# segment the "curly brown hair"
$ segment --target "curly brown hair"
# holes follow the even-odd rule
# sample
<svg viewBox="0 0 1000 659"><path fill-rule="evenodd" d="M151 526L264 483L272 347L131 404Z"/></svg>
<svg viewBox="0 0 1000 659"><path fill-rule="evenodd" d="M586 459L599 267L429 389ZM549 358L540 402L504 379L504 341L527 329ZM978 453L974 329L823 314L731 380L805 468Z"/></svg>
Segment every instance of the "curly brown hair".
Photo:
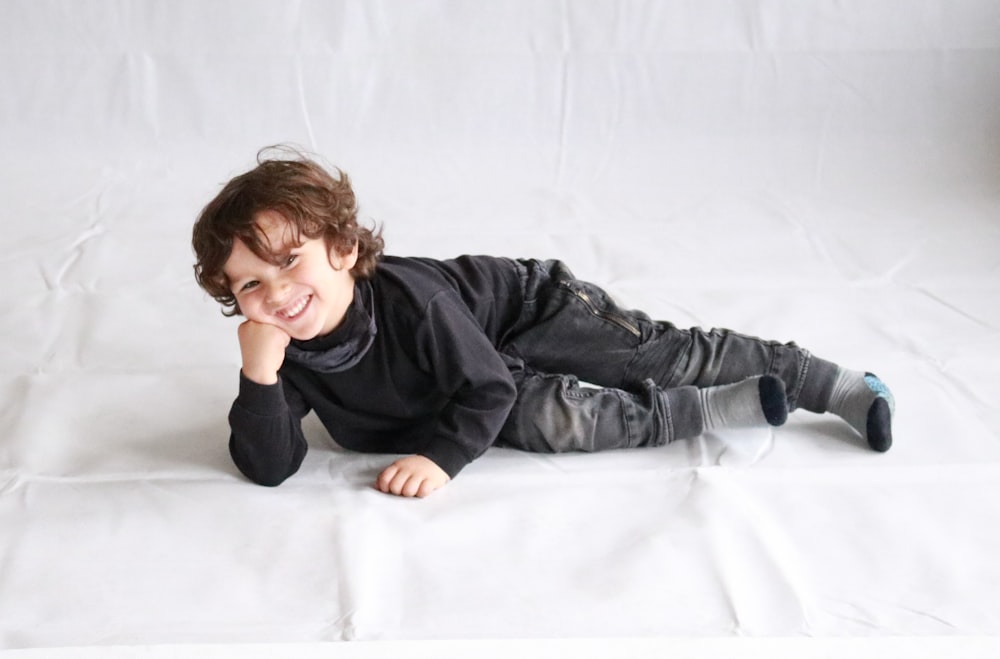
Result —
<svg viewBox="0 0 1000 659"><path fill-rule="evenodd" d="M357 219L358 208L349 177L338 168L336 178L301 152L289 147L264 147L258 154L255 168L230 180L216 197L203 209L194 225L192 243L197 260L194 269L197 283L225 308L223 312L227 317L241 313L223 268L230 255L235 240L239 239L259 258L276 264L281 255L272 254L257 221L258 214L267 211L277 212L291 225L295 242L323 237L328 248L346 256L358 245L358 259L351 272L357 279L370 277L383 253L384 242L379 231L359 226Z"/></svg>

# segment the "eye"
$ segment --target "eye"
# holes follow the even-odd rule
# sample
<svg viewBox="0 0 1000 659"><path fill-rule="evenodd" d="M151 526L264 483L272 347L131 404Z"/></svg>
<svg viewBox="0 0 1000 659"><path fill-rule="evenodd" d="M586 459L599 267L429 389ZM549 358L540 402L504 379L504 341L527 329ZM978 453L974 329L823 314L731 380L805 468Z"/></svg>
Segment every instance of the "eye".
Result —
<svg viewBox="0 0 1000 659"><path fill-rule="evenodd" d="M283 267L289 267L295 263L297 259L298 255L296 254L290 254L284 263Z"/></svg>
<svg viewBox="0 0 1000 659"><path fill-rule="evenodd" d="M252 290L258 286L259 282L255 280L246 283L241 287L240 292L246 292Z"/></svg>

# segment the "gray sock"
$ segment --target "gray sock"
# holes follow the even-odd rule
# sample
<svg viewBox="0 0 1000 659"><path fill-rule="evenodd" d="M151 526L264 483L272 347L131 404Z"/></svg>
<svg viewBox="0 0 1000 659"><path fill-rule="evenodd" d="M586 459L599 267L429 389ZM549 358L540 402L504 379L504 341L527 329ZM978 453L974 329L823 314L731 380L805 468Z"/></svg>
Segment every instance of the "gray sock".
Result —
<svg viewBox="0 0 1000 659"><path fill-rule="evenodd" d="M830 395L827 410L841 417L868 441L869 445L875 450L884 452L892 446L891 417L894 411L894 399L888 387L876 376L870 373L866 373L839 368Z"/></svg>
<svg viewBox="0 0 1000 659"><path fill-rule="evenodd" d="M752 378L733 384L710 387L699 390L704 431L723 428L753 427L767 425L779 426L783 424L787 418L787 404L784 383L774 376L762 376Z"/></svg>
<svg viewBox="0 0 1000 659"><path fill-rule="evenodd" d="M774 426L782 425L787 418L788 408L784 383L779 378L772 376L752 377L736 384L714 386L700 389L693 386L684 386L666 390L662 392L665 403L668 441L695 437L708 430L732 427L750 427L770 424Z"/></svg>

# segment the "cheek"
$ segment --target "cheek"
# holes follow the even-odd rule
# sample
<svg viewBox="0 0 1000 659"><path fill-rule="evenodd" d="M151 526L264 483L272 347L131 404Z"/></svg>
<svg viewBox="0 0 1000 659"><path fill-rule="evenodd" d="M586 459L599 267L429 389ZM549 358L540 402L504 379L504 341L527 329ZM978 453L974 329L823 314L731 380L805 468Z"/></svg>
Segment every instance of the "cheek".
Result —
<svg viewBox="0 0 1000 659"><path fill-rule="evenodd" d="M300 270L297 274L296 281L299 285L314 289L321 287L323 279L322 270L313 266L309 266Z"/></svg>
<svg viewBox="0 0 1000 659"><path fill-rule="evenodd" d="M250 297L249 297L239 300L239 307L244 317L249 320L259 320L261 316L261 306L258 301Z"/></svg>

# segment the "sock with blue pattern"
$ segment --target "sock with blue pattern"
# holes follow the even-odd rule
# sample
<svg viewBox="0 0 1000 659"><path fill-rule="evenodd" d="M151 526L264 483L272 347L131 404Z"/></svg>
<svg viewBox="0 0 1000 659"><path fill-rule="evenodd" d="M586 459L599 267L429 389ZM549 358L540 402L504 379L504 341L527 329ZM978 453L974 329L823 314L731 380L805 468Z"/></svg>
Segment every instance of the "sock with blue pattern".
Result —
<svg viewBox="0 0 1000 659"><path fill-rule="evenodd" d="M870 373L849 370L813 356L809 364L808 374L797 403L803 408L817 413L830 412L841 417L864 438L872 449L881 452L888 451L892 444L892 430L891 425L895 404L892 393L882 380Z"/></svg>

